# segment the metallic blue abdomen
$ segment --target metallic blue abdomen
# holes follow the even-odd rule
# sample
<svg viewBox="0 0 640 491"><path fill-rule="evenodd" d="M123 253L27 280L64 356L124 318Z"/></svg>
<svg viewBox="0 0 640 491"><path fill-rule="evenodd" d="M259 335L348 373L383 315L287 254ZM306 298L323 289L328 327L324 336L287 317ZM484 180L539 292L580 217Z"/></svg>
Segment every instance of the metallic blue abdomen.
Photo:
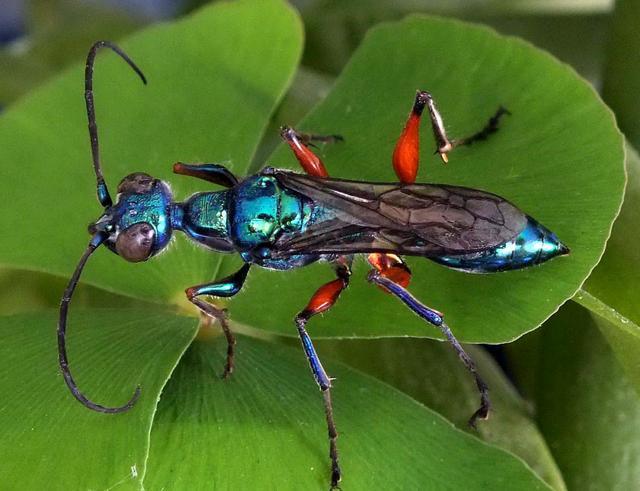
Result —
<svg viewBox="0 0 640 491"><path fill-rule="evenodd" d="M428 258L434 261L451 268L474 273L488 273L518 269L542 263L556 256L565 254L569 251L567 247L563 245L555 234L537 222L533 218L528 217L527 224L523 230L513 239L494 248L479 252L459 255L450 255Z"/></svg>

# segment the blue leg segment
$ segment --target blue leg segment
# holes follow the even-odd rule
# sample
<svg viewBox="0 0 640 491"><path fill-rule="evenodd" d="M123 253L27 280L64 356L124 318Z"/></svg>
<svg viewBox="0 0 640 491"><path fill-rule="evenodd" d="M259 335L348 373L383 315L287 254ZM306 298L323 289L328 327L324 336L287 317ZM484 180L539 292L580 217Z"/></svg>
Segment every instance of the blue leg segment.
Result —
<svg viewBox="0 0 640 491"><path fill-rule="evenodd" d="M336 440L338 435L333 417L333 413L330 390L331 386L331 379L326 373L321 363L310 338L306 331L305 327L308 317L304 315L304 311L295 318L301 341L315 379L323 394L328 433L330 444L331 474L331 489L337 489L339 481L341 480L341 471L339 465L339 460Z"/></svg>
<svg viewBox="0 0 640 491"><path fill-rule="evenodd" d="M173 166L173 172L177 174L191 176L229 188L233 187L238 183L238 179L230 171L220 164L210 163L196 163L187 164L189 163L176 162Z"/></svg>
<svg viewBox="0 0 640 491"><path fill-rule="evenodd" d="M305 328L307 320L303 317L297 315L296 319L296 323L298 331L306 356L308 360L314 377L321 391L325 391L331 388L331 380L324 369L316 352L312 342Z"/></svg>
<svg viewBox="0 0 640 491"><path fill-rule="evenodd" d="M324 312L333 306L340 294L348 285L351 272L350 268L351 258L347 256L340 256L335 262L336 279L320 287L309 302L306 308L296 316L295 321L300 339L314 377L323 394L330 447L331 471L331 489L337 489L341 476L337 446L336 442L338 435L334 421L330 389L331 385L331 379L324 369L306 329L306 324L311 317L319 313Z"/></svg>
<svg viewBox="0 0 640 491"><path fill-rule="evenodd" d="M216 282L203 284L191 287L186 290L187 297L191 300L194 297L202 295L207 295L226 298L231 297L238 293L241 289L246 279L250 267L250 263L245 263L241 269L235 273Z"/></svg>
<svg viewBox="0 0 640 491"><path fill-rule="evenodd" d="M469 425L476 429L476 419L487 419L490 408L490 403L488 395L488 386L479 375L475 364L471 357L466 353L445 322L442 314L426 306L409 293L406 289L389 279L383 276L377 270L372 270L367 277L369 281L381 286L387 291L395 296L399 299L410 309L420 317L435 326L439 328L452 346L467 369L471 372L475 379L477 387L481 395L480 407L471 417L469 421Z"/></svg>
<svg viewBox="0 0 640 491"><path fill-rule="evenodd" d="M226 311L215 306L196 297L203 295L208 295L218 297L231 297L240 291L245 281L251 265L247 263L237 272L216 282L198 285L193 287L187 288L185 292L188 300L198 307L207 316L218 320L227 340L227 358L222 378L226 378L233 372L234 364L235 338L228 325Z"/></svg>

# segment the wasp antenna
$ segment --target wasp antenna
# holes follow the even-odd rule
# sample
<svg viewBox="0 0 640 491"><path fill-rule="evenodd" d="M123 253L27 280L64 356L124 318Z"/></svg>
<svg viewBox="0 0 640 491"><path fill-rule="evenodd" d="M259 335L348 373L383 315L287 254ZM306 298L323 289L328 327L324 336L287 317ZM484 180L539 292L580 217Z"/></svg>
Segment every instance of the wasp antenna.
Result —
<svg viewBox="0 0 640 491"><path fill-rule="evenodd" d="M66 350L66 343L65 338L69 304L83 269L88 259L91 255L106 239L106 235L97 232L92 238L87 248L83 254L65 290L61 300L58 326L57 331L58 342L59 362L60 368L66 383L74 397L81 403L88 408L98 412L107 413L119 413L127 411L133 407L140 395L140 386L136 387L134 394L126 404L118 407L106 407L95 403L90 400L80 392L70 372L69 367Z"/></svg>
<svg viewBox="0 0 640 491"><path fill-rule="evenodd" d="M141 69L133 62L129 56L116 45L108 41L101 40L94 43L90 49L87 57L85 71L85 97L92 156L93 164L97 180L97 191L99 202L105 207L111 206L112 201L105 182L100 163L99 151L98 132L95 113L93 90L93 73L95 58L98 50L105 47L110 49L120 56L137 74L145 85L147 81Z"/></svg>

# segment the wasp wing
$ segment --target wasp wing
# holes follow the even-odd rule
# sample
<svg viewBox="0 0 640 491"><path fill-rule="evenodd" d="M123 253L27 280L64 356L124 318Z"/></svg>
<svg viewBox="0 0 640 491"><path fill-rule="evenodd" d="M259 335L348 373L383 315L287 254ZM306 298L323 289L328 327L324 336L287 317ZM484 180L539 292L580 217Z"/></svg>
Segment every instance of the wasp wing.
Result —
<svg viewBox="0 0 640 491"><path fill-rule="evenodd" d="M283 187L311 200L316 208L326 210L324 218L311 222L302 233L284 233L275 243L276 254L284 256L299 253L341 254L364 252L391 252L410 255L430 256L476 252L492 248L512 239L524 229L528 218L525 214L503 198L487 192L458 186L427 184L372 183L310 176L282 170L270 170Z"/></svg>

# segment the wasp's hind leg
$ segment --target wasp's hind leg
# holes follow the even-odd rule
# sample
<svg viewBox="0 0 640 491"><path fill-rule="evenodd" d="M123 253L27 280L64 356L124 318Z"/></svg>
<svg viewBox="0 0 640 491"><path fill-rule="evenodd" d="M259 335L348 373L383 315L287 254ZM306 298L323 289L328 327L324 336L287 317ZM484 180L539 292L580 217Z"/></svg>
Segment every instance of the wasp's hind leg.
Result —
<svg viewBox="0 0 640 491"><path fill-rule="evenodd" d="M350 258L341 255L335 262L336 279L320 287L314 294L305 308L294 318L300 339L314 377L323 395L330 447L331 471L331 489L337 488L341 475L336 439L338 435L334 421L330 390L332 379L328 376L321 363L306 329L306 325L310 318L317 314L325 312L334 305L342 291L348 286L351 273L350 266Z"/></svg>
<svg viewBox="0 0 640 491"><path fill-rule="evenodd" d="M185 292L188 300L198 307L204 314L219 321L219 322L227 340L227 358L222 378L226 378L233 372L234 366L234 358L235 338L228 324L226 311L215 306L196 297L203 295L208 295L216 297L231 297L240 291L243 285L251 265L247 263L237 272L221 280L215 282L194 286L186 289Z"/></svg>
<svg viewBox="0 0 640 491"><path fill-rule="evenodd" d="M290 127L285 126L281 128L281 136L290 147L305 172L310 175L321 177L328 177L329 175L322 161L308 146L313 142L334 143L339 141L343 141L343 137L339 135L322 135L301 133Z"/></svg>
<svg viewBox="0 0 640 491"><path fill-rule="evenodd" d="M431 94L425 91L418 91L414 103L412 110L394 150L393 157L393 163L394 169L400 181L404 183L415 183L419 162L419 131L420 119L426 106L428 111L434 137L437 147L436 151L445 163L448 162L448 153L458 146L463 145L470 145L474 142L487 139L490 135L498 130L500 118L505 115L510 113L507 109L501 106L482 129L469 137L458 139L448 139L442 117Z"/></svg>
<svg viewBox="0 0 640 491"><path fill-rule="evenodd" d="M471 417L469 421L469 425L475 428L477 419L487 419L490 408L490 403L488 395L488 386L478 373L475 363L471 358L464 350L447 325L444 321L442 314L424 305L414 297L402 286L382 274L378 271L374 271L369 272L368 280L378 285L401 300L409 308L420 317L440 329L454 349L466 367L473 374L478 389L480 393L480 406Z"/></svg>
<svg viewBox="0 0 640 491"><path fill-rule="evenodd" d="M498 131L499 127L500 118L505 115L511 115L511 112L503 106L499 106L493 116L492 116L481 130L468 137L457 139L452 142L453 146L470 145L478 141L484 141L492 134Z"/></svg>
<svg viewBox="0 0 640 491"><path fill-rule="evenodd" d="M368 262L382 275L405 288L408 288L411 278L411 271L405 262L397 254L383 253L370 253L367 258Z"/></svg>

